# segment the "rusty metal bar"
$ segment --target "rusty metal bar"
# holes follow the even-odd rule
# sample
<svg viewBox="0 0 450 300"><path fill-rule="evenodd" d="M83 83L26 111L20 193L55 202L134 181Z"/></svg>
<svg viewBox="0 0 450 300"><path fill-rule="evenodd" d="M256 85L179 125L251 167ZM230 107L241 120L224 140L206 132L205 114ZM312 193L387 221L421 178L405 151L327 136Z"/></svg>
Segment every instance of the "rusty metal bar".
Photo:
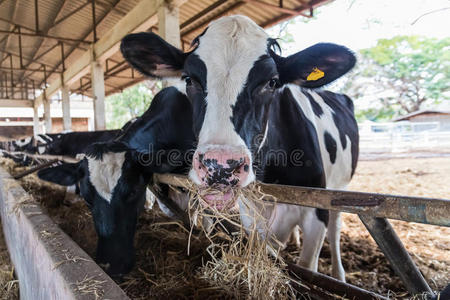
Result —
<svg viewBox="0 0 450 300"><path fill-rule="evenodd" d="M214 10L227 3L229 1L225 0L219 0L193 16L189 19L184 22L180 25L180 29L182 29L190 25Z"/></svg>
<svg viewBox="0 0 450 300"><path fill-rule="evenodd" d="M61 61L63 73L66 70L65 65L64 49L64 46L62 42L60 42L61 57Z"/></svg>
<svg viewBox="0 0 450 300"><path fill-rule="evenodd" d="M9 51L5 51L1 49L0 48L0 53L4 53L8 55L11 55L15 57L19 57L19 54L14 53ZM39 57L35 58L33 61L34 63L45 64L50 67L53 67L49 64L47 64L43 62L38 60L38 59L43 56L39 55ZM26 60L30 60L32 58L25 56L22 57L26 59ZM8 57L6 56L5 56L6 58ZM4 58L3 61L5 60ZM56 45L58 45L57 43ZM1 61L0 63L1 65Z"/></svg>
<svg viewBox="0 0 450 300"><path fill-rule="evenodd" d="M305 285L305 283L309 286L311 284L315 286L319 287L333 294L350 299L378 299L387 300L387 298L381 295L371 292L350 284L341 281L321 273L315 272L302 267L296 264L288 262L287 267L288 271L292 274L294 278L299 278Z"/></svg>
<svg viewBox="0 0 450 300"><path fill-rule="evenodd" d="M36 98L35 82L34 80L30 80L32 81L33 96L33 100L37 99Z"/></svg>
<svg viewBox="0 0 450 300"><path fill-rule="evenodd" d="M92 14L93 30L93 41L94 43L97 42L97 38L96 23L95 6L95 0L91 0L92 6Z"/></svg>
<svg viewBox="0 0 450 300"><path fill-rule="evenodd" d="M4 86L3 81L3 77L0 77L0 98L4 99L4 92L3 90Z"/></svg>
<svg viewBox="0 0 450 300"><path fill-rule="evenodd" d="M38 33L39 33L40 29L39 31L39 21L38 4L38 0L36 0L34 1L35 15L35 32Z"/></svg>
<svg viewBox="0 0 450 300"><path fill-rule="evenodd" d="M8 74L4 73L5 84L5 88L4 91L5 89L5 94L7 99L9 98L7 86L7 75Z"/></svg>
<svg viewBox="0 0 450 300"><path fill-rule="evenodd" d="M11 85L11 99L15 98L14 97L14 92L13 85L14 87L13 72L13 66L12 57L13 56L9 55L10 61L10 75L11 79L10 77Z"/></svg>
<svg viewBox="0 0 450 300"><path fill-rule="evenodd" d="M412 295L427 292L432 293L431 289L425 280L420 271L416 266L389 222L384 218L376 218L366 215L359 215L361 220L384 254L389 261L396 274L401 278L407 289Z"/></svg>
<svg viewBox="0 0 450 300"><path fill-rule="evenodd" d="M23 68L23 64L22 47L22 41L21 28L19 25L18 30L19 35L18 33L19 50L19 54L20 68Z"/></svg>
<svg viewBox="0 0 450 300"><path fill-rule="evenodd" d="M44 89L48 88L47 87L47 76L46 67L44 64L43 68L44 74L44 87L45 87Z"/></svg>
<svg viewBox="0 0 450 300"><path fill-rule="evenodd" d="M207 25L208 24L214 19L220 16L225 15L231 11L240 7L246 4L246 2L240 1L235 3L234 4L223 11L220 15L216 15L203 21L195 27L191 29L181 33L182 36L186 36L197 30L201 29L202 27ZM181 28L180 26L180 31L181 31L185 28Z"/></svg>
<svg viewBox="0 0 450 300"><path fill-rule="evenodd" d="M358 214L363 214L369 216L386 218L435 225L450 227L450 200L444 199L429 198L402 196L335 190L315 188L259 183L258 183L257 184L263 192L269 195L273 195L279 203L306 206ZM155 180L163 183L180 186L185 186L188 181L187 177L178 175L168 174L155 174ZM273 201L273 199L266 198L267 201Z"/></svg>
<svg viewBox="0 0 450 300"><path fill-rule="evenodd" d="M52 165L58 162L57 158L49 161L38 165L28 169L15 175L13 175L13 178L17 180L18 179L22 178L28 175L38 171L44 168L50 167ZM26 155L25 153L24 155Z"/></svg>
<svg viewBox="0 0 450 300"><path fill-rule="evenodd" d="M23 70L27 71L38 72L42 72L44 71L39 68L39 69L22 68L16 68L12 67L14 68L8 67L0 67L0 70L13 71L25 71ZM54 71L54 73L62 73L59 71Z"/></svg>

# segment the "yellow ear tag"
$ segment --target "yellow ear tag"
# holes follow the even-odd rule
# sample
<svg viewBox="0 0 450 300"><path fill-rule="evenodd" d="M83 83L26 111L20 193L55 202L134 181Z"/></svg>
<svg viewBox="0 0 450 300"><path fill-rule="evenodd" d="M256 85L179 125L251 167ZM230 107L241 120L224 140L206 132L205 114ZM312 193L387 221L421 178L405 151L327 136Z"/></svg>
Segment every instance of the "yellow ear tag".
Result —
<svg viewBox="0 0 450 300"><path fill-rule="evenodd" d="M324 77L324 72L317 68L313 68L313 71L308 75L307 80L308 81L315 81L323 77Z"/></svg>

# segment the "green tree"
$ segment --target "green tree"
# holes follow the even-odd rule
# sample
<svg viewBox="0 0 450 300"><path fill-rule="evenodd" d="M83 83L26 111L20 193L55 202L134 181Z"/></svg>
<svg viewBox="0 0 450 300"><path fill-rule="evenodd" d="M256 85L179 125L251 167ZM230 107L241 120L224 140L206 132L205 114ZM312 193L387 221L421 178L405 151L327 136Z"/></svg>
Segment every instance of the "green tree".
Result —
<svg viewBox="0 0 450 300"><path fill-rule="evenodd" d="M107 119L107 129L113 129L120 128L128 121L143 114L149 106L154 96L161 88L161 82L144 82L146 83L141 83L126 89L121 93L112 95L106 98L106 112L108 116Z"/></svg>
<svg viewBox="0 0 450 300"><path fill-rule="evenodd" d="M419 110L426 104L433 104L450 99L450 37L440 40L416 36L399 36L389 39L380 39L373 48L361 50L357 68L348 78L343 90L356 99L370 94L376 98L379 112L391 115L393 110L400 114L410 113ZM374 111L371 107L368 111L369 115L375 116Z"/></svg>

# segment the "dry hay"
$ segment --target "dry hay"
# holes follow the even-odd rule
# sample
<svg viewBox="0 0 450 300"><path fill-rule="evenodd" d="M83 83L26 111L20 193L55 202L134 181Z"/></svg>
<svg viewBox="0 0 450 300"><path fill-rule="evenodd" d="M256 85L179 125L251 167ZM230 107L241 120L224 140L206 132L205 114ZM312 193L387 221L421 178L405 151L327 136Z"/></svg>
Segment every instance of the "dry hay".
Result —
<svg viewBox="0 0 450 300"><path fill-rule="evenodd" d="M282 244L276 241L275 237L261 235L257 232L269 232L266 219L263 215L265 209L275 204L263 202L263 198L268 196L253 184L243 189L234 189L235 204L238 200L240 204L246 206L247 211L257 206L260 210L252 210L253 225L248 236L240 221L243 211L237 212L234 207L224 211L219 211L214 207L209 206L202 196L206 193L221 193L211 189L200 191L196 185L190 184L182 186L190 192L189 211L192 229L195 225L201 227L206 236L210 241L207 251L211 259L202 266L200 270L201 276L216 287L229 292L230 297L244 299L280 299L295 298L295 294L290 284L291 280L286 270L286 266L280 256L278 251L282 248ZM212 228L222 229L217 233L208 228L203 228L206 223ZM235 230L231 231L225 224L233 225ZM204 222L206 218L211 222Z"/></svg>
<svg viewBox="0 0 450 300"><path fill-rule="evenodd" d="M15 299L19 299L19 290L18 281L14 273L14 268L10 260L8 250L4 239L2 227L0 222L0 299L11 300Z"/></svg>

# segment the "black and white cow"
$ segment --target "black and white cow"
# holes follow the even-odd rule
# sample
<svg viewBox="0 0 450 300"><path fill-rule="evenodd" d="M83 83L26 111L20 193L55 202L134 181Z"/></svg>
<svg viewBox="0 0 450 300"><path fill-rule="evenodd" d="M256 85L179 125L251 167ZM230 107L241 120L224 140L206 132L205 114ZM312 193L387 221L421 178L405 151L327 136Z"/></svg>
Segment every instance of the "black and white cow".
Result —
<svg viewBox="0 0 450 300"><path fill-rule="evenodd" d="M47 134L39 134L35 137L28 137L18 140L0 142L0 149L11 152L24 152L32 154L38 154L61 155L74 157L78 154L84 153L85 149L91 144L97 142L103 142L111 140L119 135L123 132L123 128L118 130L106 130L102 131L80 132L59 133ZM129 126L128 122L125 126Z"/></svg>
<svg viewBox="0 0 450 300"><path fill-rule="evenodd" d="M354 117L352 101L346 96L325 91L311 90L332 82L350 70L355 64L355 56L346 48L335 44L321 43L287 57L276 55L277 44L253 21L243 16L227 16L212 22L207 29L194 41L195 49L188 53L183 53L153 33L141 33L128 35L122 42L121 49L126 59L143 74L153 77L181 77L185 79L187 95L193 106L194 131L199 140L189 175L195 183L209 191L214 187L224 192L204 195L204 201L220 210L235 206L234 187L245 187L256 179L266 182L292 185L344 189L354 173L358 156L358 130ZM302 229L304 241L299 263L313 270L317 270L318 258L327 230L331 248L333 268L333 276L345 281L345 276L340 257L340 214L318 209L278 204L268 216L270 230L281 242L285 242L297 224ZM250 226L253 218L243 217L244 224ZM239 201L242 214L249 214Z"/></svg>
<svg viewBox="0 0 450 300"><path fill-rule="evenodd" d="M37 147L37 152L40 154L57 155L61 155L74 157L78 154L84 153L88 146L96 142L105 142L113 139L122 133L121 129L117 130L88 131L84 132L74 132L55 134L37 135L38 142Z"/></svg>
<svg viewBox="0 0 450 300"><path fill-rule="evenodd" d="M169 172L187 174L189 167L186 163L190 149L191 157L195 146L195 140L192 129L192 113L191 106L186 96L175 87L170 87L162 90L154 97L148 110L137 120L119 137L112 141L105 143L97 143L90 146L84 159L77 164L67 164L39 171L38 176L42 179L63 185L71 185L79 182L82 195L91 209L98 238L96 259L110 275L119 276L128 272L132 269L135 259L135 252L133 243L138 215L142 208L147 195L147 186L152 177L153 172L162 173ZM168 186L163 186L164 193L169 194Z"/></svg>
<svg viewBox="0 0 450 300"><path fill-rule="evenodd" d="M22 152L35 153L36 149L34 139L33 137L28 137L17 140L4 141L0 142L0 150L4 150L10 152Z"/></svg>

